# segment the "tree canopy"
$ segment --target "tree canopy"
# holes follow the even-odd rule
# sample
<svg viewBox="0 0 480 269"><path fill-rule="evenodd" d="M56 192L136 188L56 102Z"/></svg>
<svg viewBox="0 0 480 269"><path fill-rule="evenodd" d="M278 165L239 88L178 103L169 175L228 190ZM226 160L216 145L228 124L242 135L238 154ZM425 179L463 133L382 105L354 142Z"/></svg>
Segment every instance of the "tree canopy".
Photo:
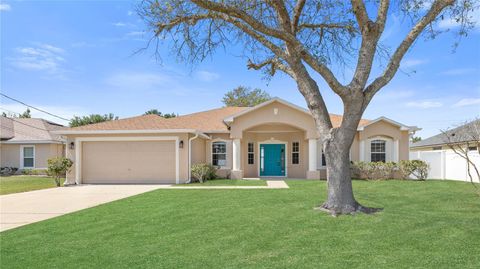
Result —
<svg viewBox="0 0 480 269"><path fill-rule="evenodd" d="M267 101L271 99L271 96L266 92L258 88L252 89L249 87L239 86L227 92L224 96L222 100L225 106L251 107Z"/></svg>
<svg viewBox="0 0 480 269"><path fill-rule="evenodd" d="M102 115L98 114L93 114L86 116L78 117L80 116L74 116L71 120L69 124L70 127L76 127L90 124L97 123L114 120L118 120L118 116L114 116L113 112L112 113Z"/></svg>
<svg viewBox="0 0 480 269"><path fill-rule="evenodd" d="M349 154L362 115L376 93L391 81L396 74L404 57L421 35L431 39L443 31L437 26L440 20L449 20L456 27L450 31L456 33L458 37L466 36L468 31L475 26L471 13L478 8L478 0L320 0L226 0L220 1L198 0L143 0L139 6L138 13L144 19L152 33L150 44L157 44L156 53L161 45L166 45L181 60L191 63L201 61L215 53L218 48L228 49L241 45L248 69L259 70L272 77L281 72L292 78L295 82L298 90L303 96L314 120L326 158L328 190L327 201L317 208L335 214L348 214L356 212L375 212L376 210L361 205L355 200L352 189ZM399 34L401 41L390 49L381 40L388 18L395 15L404 17L410 24L405 34ZM328 88L341 98L344 110L341 126L333 127L324 98L324 89L319 88L318 77L327 83ZM346 70L351 71L351 75L343 76Z"/></svg>
<svg viewBox="0 0 480 269"><path fill-rule="evenodd" d="M31 112L29 108L27 108L26 111L22 112L24 113L19 114L19 118L31 118Z"/></svg>
<svg viewBox="0 0 480 269"><path fill-rule="evenodd" d="M144 113L144 115L148 115L152 114L160 116L164 118L172 118L177 117L177 114L173 113L166 113L164 114L157 109L150 109Z"/></svg>

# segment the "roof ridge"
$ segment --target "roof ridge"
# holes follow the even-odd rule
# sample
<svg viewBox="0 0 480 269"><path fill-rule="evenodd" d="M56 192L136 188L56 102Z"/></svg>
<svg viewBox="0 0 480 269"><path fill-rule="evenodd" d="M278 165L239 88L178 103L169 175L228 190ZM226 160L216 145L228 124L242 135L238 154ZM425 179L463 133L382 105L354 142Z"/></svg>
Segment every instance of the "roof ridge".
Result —
<svg viewBox="0 0 480 269"><path fill-rule="evenodd" d="M210 109L203 111L196 112L183 115L178 116L173 118L169 118L172 119L179 118L188 116L192 116L204 113L211 112L219 110L222 110L230 108L240 108L247 109L251 107L232 106L225 106L223 107L222 107ZM168 118L167 120L169 120Z"/></svg>

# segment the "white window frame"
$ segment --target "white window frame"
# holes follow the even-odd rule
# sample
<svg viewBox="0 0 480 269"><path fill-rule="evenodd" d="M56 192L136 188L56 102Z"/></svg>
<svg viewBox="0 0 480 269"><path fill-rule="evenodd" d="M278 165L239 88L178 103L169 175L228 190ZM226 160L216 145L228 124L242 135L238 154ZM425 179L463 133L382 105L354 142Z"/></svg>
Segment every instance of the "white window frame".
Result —
<svg viewBox="0 0 480 269"><path fill-rule="evenodd" d="M385 158L384 159L386 163L388 161L387 154L387 141L383 139L375 138L370 141L370 161L373 162L372 157L373 154L384 154ZM384 146L384 151L382 152L376 151L372 151L372 144L377 141L379 141L383 142Z"/></svg>
<svg viewBox="0 0 480 269"><path fill-rule="evenodd" d="M292 157L292 165L300 165L300 142L298 141L292 141L292 153L291 151ZM294 160L293 156L295 153L298 154L298 163L295 163L293 162ZM297 151L295 151L294 144L297 143L298 145Z"/></svg>
<svg viewBox="0 0 480 269"><path fill-rule="evenodd" d="M20 148L20 168L23 169L35 169L35 165L36 157L35 159L36 152L35 145L21 145ZM32 167L28 167L24 166L24 148L33 148L33 165Z"/></svg>
<svg viewBox="0 0 480 269"><path fill-rule="evenodd" d="M218 140L216 141L212 141L211 144L211 161L212 165L218 167L222 168L226 168L228 164L228 145L227 141L222 140ZM216 155L220 155L223 154L225 155L225 165L214 165L213 162L213 156ZM225 153L214 153L213 149L215 143L221 143L225 144Z"/></svg>
<svg viewBox="0 0 480 269"><path fill-rule="evenodd" d="M248 142L247 145L247 165L254 165L255 163L255 146L254 142ZM249 163L250 154L252 154L253 162L251 163ZM250 145L252 145L251 150L250 152Z"/></svg>

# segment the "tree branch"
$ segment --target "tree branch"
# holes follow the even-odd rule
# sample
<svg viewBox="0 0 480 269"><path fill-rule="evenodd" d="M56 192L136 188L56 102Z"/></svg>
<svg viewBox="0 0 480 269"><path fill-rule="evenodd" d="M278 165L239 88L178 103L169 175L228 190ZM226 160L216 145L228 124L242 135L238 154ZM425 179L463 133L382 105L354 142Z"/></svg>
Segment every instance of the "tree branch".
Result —
<svg viewBox="0 0 480 269"><path fill-rule="evenodd" d="M383 74L375 79L365 90L364 93L366 100L364 106L366 106L377 92L391 80L397 71L404 56L418 36L419 36L426 26L430 24L445 8L454 4L455 0L436 0L432 5L430 9L425 16L423 16L411 30L395 51L390 60Z"/></svg>
<svg viewBox="0 0 480 269"><path fill-rule="evenodd" d="M247 64L247 68L250 69L259 70L267 66L271 66L269 68L269 72L272 77L275 74L276 70L280 70L295 79L295 75L291 68L286 65L283 63L281 61L278 57L273 57L257 64L253 63L253 61L249 60Z"/></svg>
<svg viewBox="0 0 480 269"><path fill-rule="evenodd" d="M284 32L273 29L260 22L259 21L242 10L220 3L210 1L200 0L192 0L192 2L198 6L207 10L210 10L233 17L241 20L257 31L263 34L277 38L285 41L290 38Z"/></svg>
<svg viewBox="0 0 480 269"><path fill-rule="evenodd" d="M291 30L294 34L298 32L298 27L300 19L303 9L305 5L306 0L298 0L295 6L293 13L293 17L291 23Z"/></svg>
<svg viewBox="0 0 480 269"><path fill-rule="evenodd" d="M367 13L365 5L362 0L351 0L351 4L352 6L353 12L356 18L360 29L363 34L365 28L370 20Z"/></svg>

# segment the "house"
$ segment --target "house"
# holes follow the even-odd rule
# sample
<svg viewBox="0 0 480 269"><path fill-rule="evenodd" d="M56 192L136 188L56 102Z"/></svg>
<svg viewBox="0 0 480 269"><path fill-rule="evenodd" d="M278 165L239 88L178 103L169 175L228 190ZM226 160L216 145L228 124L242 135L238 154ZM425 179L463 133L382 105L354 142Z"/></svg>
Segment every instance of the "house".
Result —
<svg viewBox="0 0 480 269"><path fill-rule="evenodd" d="M449 145L454 145L463 154L468 154L470 160L480 169L480 120L476 120L463 125L412 144L410 147L410 158L422 160L430 164L429 178L436 179L446 179L466 181L472 181L468 175L467 163L466 159L453 151ZM474 182L479 182L479 179L475 172L472 172Z"/></svg>
<svg viewBox="0 0 480 269"><path fill-rule="evenodd" d="M74 161L74 167L67 176L67 183L186 183L190 177L191 164L207 162L219 168L218 173L220 177L241 178L276 177L317 179L326 177L325 161L313 119L309 111L279 98L275 98L254 107L225 107L168 119L153 115L147 115L71 128L55 132L65 136L67 140L66 155ZM350 152L351 160L376 161L398 161L409 158L408 142L410 134L418 129L382 117L375 120L362 120ZM331 114L333 125L339 126L343 116Z"/></svg>
<svg viewBox="0 0 480 269"><path fill-rule="evenodd" d="M0 118L1 129L0 140L0 167L14 167L20 170L27 169L43 170L47 168L47 159L54 157L63 156L65 151L64 146L64 142L60 135L52 133L51 131L60 130L66 127L40 118L10 118L2 116Z"/></svg>

